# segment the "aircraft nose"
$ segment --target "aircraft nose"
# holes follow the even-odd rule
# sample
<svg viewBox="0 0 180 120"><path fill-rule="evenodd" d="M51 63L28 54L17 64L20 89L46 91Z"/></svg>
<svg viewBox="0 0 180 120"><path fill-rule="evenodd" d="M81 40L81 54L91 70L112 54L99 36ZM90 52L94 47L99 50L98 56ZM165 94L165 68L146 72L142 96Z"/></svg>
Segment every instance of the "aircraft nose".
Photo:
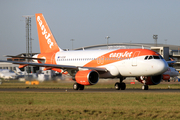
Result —
<svg viewBox="0 0 180 120"><path fill-rule="evenodd" d="M167 71L168 69L168 65L166 61L164 60L160 60L162 61L158 61L156 64L156 69L158 74L161 74Z"/></svg>

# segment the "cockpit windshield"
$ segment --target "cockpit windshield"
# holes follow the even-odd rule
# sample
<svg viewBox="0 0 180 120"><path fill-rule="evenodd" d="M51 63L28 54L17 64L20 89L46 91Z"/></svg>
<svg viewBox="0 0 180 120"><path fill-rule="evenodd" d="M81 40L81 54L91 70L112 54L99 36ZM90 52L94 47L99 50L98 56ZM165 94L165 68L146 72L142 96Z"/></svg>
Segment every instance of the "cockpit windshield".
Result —
<svg viewBox="0 0 180 120"><path fill-rule="evenodd" d="M163 59L162 56L145 56L144 60L157 59Z"/></svg>
<svg viewBox="0 0 180 120"><path fill-rule="evenodd" d="M153 56L155 60L156 59L160 59L160 57L158 56Z"/></svg>

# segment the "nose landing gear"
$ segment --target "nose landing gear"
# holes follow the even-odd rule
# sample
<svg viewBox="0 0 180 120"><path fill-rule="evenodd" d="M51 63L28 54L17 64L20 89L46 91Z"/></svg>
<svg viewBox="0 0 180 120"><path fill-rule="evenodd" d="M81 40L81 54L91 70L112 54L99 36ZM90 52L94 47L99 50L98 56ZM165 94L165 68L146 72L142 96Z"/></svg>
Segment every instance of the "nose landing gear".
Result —
<svg viewBox="0 0 180 120"><path fill-rule="evenodd" d="M149 88L147 84L146 86L146 83L147 77L141 76L141 79L145 81L143 83L145 84L142 86L142 90L148 90Z"/></svg>
<svg viewBox="0 0 180 120"><path fill-rule="evenodd" d="M148 85L143 85L142 88L142 90L148 90L149 86L148 88Z"/></svg>

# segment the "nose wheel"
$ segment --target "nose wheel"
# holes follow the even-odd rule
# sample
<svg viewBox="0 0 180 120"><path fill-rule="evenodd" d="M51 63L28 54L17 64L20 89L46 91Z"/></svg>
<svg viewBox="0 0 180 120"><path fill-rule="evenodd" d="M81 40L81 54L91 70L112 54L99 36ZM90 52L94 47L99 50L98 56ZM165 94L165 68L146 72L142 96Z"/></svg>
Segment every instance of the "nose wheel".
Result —
<svg viewBox="0 0 180 120"><path fill-rule="evenodd" d="M143 85L142 88L142 90L148 90L148 85Z"/></svg>

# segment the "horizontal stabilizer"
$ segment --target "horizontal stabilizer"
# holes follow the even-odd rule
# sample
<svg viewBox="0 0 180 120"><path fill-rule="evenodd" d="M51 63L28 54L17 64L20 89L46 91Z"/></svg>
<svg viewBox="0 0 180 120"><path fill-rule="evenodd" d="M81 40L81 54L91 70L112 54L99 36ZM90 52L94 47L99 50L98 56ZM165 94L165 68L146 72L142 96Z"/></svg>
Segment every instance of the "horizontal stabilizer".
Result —
<svg viewBox="0 0 180 120"><path fill-rule="evenodd" d="M42 58L38 58L28 57L22 57L9 55L4 56L6 57L19 58L28 59L41 60L46 60Z"/></svg>

